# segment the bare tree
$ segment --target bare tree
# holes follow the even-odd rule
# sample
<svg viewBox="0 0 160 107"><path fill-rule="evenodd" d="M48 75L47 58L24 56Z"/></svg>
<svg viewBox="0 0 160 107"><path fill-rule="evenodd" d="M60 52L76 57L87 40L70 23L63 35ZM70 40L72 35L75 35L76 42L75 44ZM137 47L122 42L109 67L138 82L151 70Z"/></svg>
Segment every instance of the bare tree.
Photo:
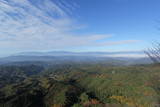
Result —
<svg viewBox="0 0 160 107"><path fill-rule="evenodd" d="M146 55L155 63L157 64L158 63L159 65L160 61L160 43L155 43L157 44L153 45L153 47L148 49L148 50L145 51Z"/></svg>

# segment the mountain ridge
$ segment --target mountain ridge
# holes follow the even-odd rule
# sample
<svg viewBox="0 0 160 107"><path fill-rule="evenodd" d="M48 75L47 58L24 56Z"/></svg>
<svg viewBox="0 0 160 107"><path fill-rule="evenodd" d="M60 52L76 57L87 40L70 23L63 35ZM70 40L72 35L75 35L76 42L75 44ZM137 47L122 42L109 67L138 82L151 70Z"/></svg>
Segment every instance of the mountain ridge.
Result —
<svg viewBox="0 0 160 107"><path fill-rule="evenodd" d="M126 57L132 57L128 55L141 55L141 57L145 57L145 55L143 51L125 51L109 52L95 52L97 51L93 52L79 52L63 51L54 51L42 52L38 52L34 51L36 52L32 51L34 52L21 52L13 55L16 56L22 55L25 56L89 56L87 55L92 56L98 56L98 57L106 55L106 56L109 55L109 57L112 57L112 55L117 55L117 57L121 57L123 56L121 55L126 55L122 57Z"/></svg>

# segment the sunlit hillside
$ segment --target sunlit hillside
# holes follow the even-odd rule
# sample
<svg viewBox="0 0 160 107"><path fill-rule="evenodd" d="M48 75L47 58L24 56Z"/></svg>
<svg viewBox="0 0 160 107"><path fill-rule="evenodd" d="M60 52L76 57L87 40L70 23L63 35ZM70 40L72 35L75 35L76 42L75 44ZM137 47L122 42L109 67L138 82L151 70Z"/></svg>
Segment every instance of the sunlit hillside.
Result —
<svg viewBox="0 0 160 107"><path fill-rule="evenodd" d="M160 92L159 88L160 84L159 77L160 73L160 69L159 65L132 66L124 67L106 67L102 65L64 65L59 67L49 68L44 69L43 67L34 65L18 67L20 66L1 66L0 69L1 77L0 81L1 85L0 94L0 105L3 107L155 107L159 104L160 96Z"/></svg>

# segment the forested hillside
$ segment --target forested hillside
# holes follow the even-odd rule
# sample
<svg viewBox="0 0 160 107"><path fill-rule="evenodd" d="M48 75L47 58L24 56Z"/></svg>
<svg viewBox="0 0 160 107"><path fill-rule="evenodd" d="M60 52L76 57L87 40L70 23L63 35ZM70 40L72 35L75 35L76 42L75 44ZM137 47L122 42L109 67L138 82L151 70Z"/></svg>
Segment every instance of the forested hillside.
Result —
<svg viewBox="0 0 160 107"><path fill-rule="evenodd" d="M39 65L35 65L21 65L20 66L14 65L8 65L4 66L4 65L0 67L0 107L159 107L160 99L160 69L159 65L149 65L117 67L113 66L108 67L104 65L98 65L100 64L92 65L66 65L50 67L43 67Z"/></svg>

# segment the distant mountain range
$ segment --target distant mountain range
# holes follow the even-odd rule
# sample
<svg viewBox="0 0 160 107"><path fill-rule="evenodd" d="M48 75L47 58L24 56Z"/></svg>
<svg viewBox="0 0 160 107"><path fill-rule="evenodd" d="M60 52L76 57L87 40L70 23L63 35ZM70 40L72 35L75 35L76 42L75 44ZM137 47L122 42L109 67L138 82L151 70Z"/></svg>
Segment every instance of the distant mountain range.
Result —
<svg viewBox="0 0 160 107"><path fill-rule="evenodd" d="M102 57L135 57L133 58L141 57L145 57L145 55L143 51L130 51L122 52L124 51L120 52L76 52L60 51L52 51L50 52L24 52L13 55L16 56L20 56L18 55L25 56L87 56Z"/></svg>
<svg viewBox="0 0 160 107"><path fill-rule="evenodd" d="M117 65L122 65L139 64L144 64L152 62L147 58L143 52L139 51L135 51L119 52L76 52L58 51L53 51L51 52L24 52L15 54L8 57L0 58L0 64L23 62L48 62L46 63L51 62L55 64L68 63L101 63Z"/></svg>

